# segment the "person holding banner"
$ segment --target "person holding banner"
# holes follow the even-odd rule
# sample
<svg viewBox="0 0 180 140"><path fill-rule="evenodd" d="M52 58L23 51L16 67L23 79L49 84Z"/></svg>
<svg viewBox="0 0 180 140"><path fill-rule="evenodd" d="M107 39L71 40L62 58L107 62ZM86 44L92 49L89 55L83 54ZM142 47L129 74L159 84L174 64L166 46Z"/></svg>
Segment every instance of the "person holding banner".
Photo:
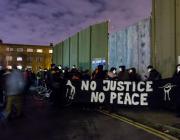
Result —
<svg viewBox="0 0 180 140"><path fill-rule="evenodd" d="M147 67L149 75L150 76L146 76L147 80L150 81L160 80L161 78L161 74L154 68L152 68L154 67L150 65Z"/></svg>
<svg viewBox="0 0 180 140"><path fill-rule="evenodd" d="M179 85L180 81L180 65L179 63L176 67L176 70L173 76L173 80L177 82Z"/></svg>
<svg viewBox="0 0 180 140"><path fill-rule="evenodd" d="M180 86L179 88L180 82L180 65L179 63L176 67L176 70L172 78L175 84L178 85L178 91L180 91ZM180 94L176 94L177 98L176 96L176 109L177 117L180 117Z"/></svg>
<svg viewBox="0 0 180 140"><path fill-rule="evenodd" d="M119 70L118 77L119 80L124 81L129 80L128 71L127 73L126 68L123 64L122 66L119 66Z"/></svg>
<svg viewBox="0 0 180 140"><path fill-rule="evenodd" d="M93 73L93 78L91 79L94 79L99 80L97 79L102 80L106 78L106 74L104 70L103 69L103 65L98 65L97 70L96 68L94 75Z"/></svg>
<svg viewBox="0 0 180 140"><path fill-rule="evenodd" d="M133 68L135 67L131 68L128 70L129 78L130 81L134 81L137 82L141 80L141 79L140 75L138 75L135 68Z"/></svg>
<svg viewBox="0 0 180 140"><path fill-rule="evenodd" d="M117 78L116 68L114 67L112 67L108 73L107 76L108 74L108 79L114 80L118 79Z"/></svg>

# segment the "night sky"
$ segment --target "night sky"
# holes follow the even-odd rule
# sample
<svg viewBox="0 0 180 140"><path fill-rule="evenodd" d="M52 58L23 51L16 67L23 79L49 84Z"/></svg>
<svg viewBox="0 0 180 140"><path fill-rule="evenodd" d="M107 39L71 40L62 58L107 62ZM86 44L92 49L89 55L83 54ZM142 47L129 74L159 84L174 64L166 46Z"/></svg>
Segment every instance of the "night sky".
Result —
<svg viewBox="0 0 180 140"><path fill-rule="evenodd" d="M51 42L55 44L61 41L92 24L107 20L110 20L110 27L109 32L113 32L118 31L128 26L137 22L142 19L149 17L151 13L151 0L0 0L0 39L2 39L4 43L9 43L47 45Z"/></svg>

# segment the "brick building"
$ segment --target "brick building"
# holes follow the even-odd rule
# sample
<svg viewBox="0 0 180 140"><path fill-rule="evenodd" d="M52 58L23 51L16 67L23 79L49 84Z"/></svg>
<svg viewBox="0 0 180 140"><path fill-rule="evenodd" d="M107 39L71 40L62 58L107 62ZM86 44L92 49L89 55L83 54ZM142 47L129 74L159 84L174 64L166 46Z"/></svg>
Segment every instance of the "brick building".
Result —
<svg viewBox="0 0 180 140"><path fill-rule="evenodd" d="M16 65L17 67L25 69L26 68L30 68L34 71L36 72L37 71L41 68L42 69L49 68L51 63L52 63L52 44L51 44L48 46L34 45L16 44L11 44L3 43L1 40L0 45L0 67L3 67L12 68L13 65Z"/></svg>

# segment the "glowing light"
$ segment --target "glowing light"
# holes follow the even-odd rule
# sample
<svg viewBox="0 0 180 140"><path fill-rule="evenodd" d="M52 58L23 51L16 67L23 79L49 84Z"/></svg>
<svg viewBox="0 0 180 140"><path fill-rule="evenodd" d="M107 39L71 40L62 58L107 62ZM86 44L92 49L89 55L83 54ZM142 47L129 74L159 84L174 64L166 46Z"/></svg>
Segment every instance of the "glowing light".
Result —
<svg viewBox="0 0 180 140"><path fill-rule="evenodd" d="M53 50L49 50L49 53L53 53Z"/></svg>
<svg viewBox="0 0 180 140"><path fill-rule="evenodd" d="M39 53L42 53L44 51L41 49L37 49L38 54Z"/></svg>
<svg viewBox="0 0 180 140"><path fill-rule="evenodd" d="M12 67L13 66L9 65L8 64L7 69L12 69Z"/></svg>
<svg viewBox="0 0 180 140"><path fill-rule="evenodd" d="M27 48L27 52L33 52L33 49L31 48Z"/></svg>
<svg viewBox="0 0 180 140"><path fill-rule="evenodd" d="M17 69L22 70L22 66L20 64L19 66L18 64Z"/></svg>
<svg viewBox="0 0 180 140"><path fill-rule="evenodd" d="M22 57L17 57L17 61L22 61Z"/></svg>

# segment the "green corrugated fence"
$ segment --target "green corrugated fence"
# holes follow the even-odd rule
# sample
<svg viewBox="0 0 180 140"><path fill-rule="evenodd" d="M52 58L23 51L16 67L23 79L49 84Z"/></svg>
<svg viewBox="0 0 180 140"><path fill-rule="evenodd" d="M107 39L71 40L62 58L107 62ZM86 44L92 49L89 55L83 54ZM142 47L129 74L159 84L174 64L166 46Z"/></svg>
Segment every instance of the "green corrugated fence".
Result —
<svg viewBox="0 0 180 140"><path fill-rule="evenodd" d="M70 37L64 41L59 43L54 46L53 53L53 63L57 64L58 65L62 65L66 67L72 67L72 65L76 65L82 69L91 69L92 67L92 60L99 58L105 59L106 61L106 68L108 64L108 22L104 22L102 23L93 25L75 34L74 36Z"/></svg>

